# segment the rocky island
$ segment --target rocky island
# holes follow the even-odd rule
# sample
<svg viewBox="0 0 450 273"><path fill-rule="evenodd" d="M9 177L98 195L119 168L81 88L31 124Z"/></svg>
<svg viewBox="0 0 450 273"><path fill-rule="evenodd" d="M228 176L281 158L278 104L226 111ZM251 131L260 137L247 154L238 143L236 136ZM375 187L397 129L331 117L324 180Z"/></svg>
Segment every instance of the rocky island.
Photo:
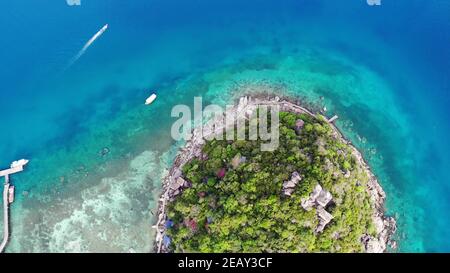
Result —
<svg viewBox="0 0 450 273"><path fill-rule="evenodd" d="M253 96L240 98L238 106L228 111L251 111L258 105L279 105L279 147L273 151L260 151L261 140L205 140L196 136L195 129L193 138L181 149L164 181L163 193L160 200L155 247L156 252L352 252L385 252L390 247L395 248L395 242L390 239L396 228L395 219L385 216L384 207L385 194L359 152L342 135L332 123L333 119L328 120L320 114L315 114L287 99Z"/></svg>

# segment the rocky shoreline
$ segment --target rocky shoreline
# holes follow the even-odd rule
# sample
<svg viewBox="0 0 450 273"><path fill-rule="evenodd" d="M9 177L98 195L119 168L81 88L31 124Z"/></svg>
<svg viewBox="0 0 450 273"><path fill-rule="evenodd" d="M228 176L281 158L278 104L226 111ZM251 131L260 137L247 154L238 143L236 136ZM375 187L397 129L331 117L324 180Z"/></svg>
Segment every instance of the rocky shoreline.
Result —
<svg viewBox="0 0 450 273"><path fill-rule="evenodd" d="M377 253L386 252L389 245L392 249L396 249L396 242L391 239L396 230L396 222L394 218L385 215L384 202L386 197L385 193L359 151L347 140L343 136L336 126L332 122L337 118L336 116L328 120L335 133L335 136L352 148L352 153L364 169L369 178L368 186L367 190L375 206L373 215L372 215L377 235L374 237L364 233L361 240L365 247L365 251L371 253ZM195 128L192 137L179 152L175 159L173 164L168 173L163 180L163 190L158 203L158 219L156 225L152 226L156 229L156 236L154 247L154 252L168 252L164 245L166 224L166 206L170 202L178 195L183 187L189 187L189 183L182 178L182 167L193 158L202 156L202 148L205 136L200 133L199 128ZM256 95L240 97L238 105L227 111L231 111L235 114L241 114L248 115L259 105L280 105L280 111L294 112L299 114L304 113L316 117L311 111L292 102L289 98L272 97ZM214 127L214 124L221 124L216 120L210 120L204 127L204 131L211 132L211 134L226 128Z"/></svg>
<svg viewBox="0 0 450 273"><path fill-rule="evenodd" d="M395 218L385 215L385 210L384 203L386 195L380 184L361 154L349 141L344 138L342 134L334 124L330 124L340 139L351 147L353 156L358 160L358 164L364 168L364 170L369 177L367 189L372 200L373 204L375 204L375 209L372 216L376 229L377 237L373 237L365 234L362 239L367 253L379 253L386 252L388 246L396 250L397 244L392 238L396 230L396 223Z"/></svg>

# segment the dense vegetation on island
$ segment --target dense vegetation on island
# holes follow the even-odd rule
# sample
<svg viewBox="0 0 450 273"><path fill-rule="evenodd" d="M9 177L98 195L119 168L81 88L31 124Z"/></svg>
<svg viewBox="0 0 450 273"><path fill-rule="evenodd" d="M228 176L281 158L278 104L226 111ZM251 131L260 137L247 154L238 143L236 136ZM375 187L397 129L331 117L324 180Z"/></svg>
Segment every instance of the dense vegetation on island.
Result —
<svg viewBox="0 0 450 273"><path fill-rule="evenodd" d="M183 169L183 177L192 184L187 188L168 205L167 214L171 225L167 229L167 235L171 237L170 251L182 252L364 252L361 236L365 234L375 235L375 229L371 217L374 206L366 189L368 176L351 153L351 148L341 140L322 116L317 118L306 114L296 114L288 112L280 112L280 147L272 152L261 152L260 147L261 141L208 141L203 147L204 157L192 159ZM321 233L314 232L318 222L315 208L309 211L302 208L301 200L309 196L318 183L333 195L333 200L326 210L334 217ZM291 196L282 195L283 182L289 180L293 172L298 172L302 179ZM300 119L305 122L301 131L296 130L296 122Z"/></svg>

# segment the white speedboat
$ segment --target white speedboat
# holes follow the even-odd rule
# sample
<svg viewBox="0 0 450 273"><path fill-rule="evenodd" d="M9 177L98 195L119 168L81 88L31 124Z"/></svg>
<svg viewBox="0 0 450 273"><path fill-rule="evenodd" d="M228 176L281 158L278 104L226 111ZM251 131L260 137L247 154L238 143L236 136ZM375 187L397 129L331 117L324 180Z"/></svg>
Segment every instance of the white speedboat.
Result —
<svg viewBox="0 0 450 273"><path fill-rule="evenodd" d="M30 161L25 159L21 159L17 161L15 161L9 166L12 168L20 168L26 165L26 164Z"/></svg>
<svg viewBox="0 0 450 273"><path fill-rule="evenodd" d="M156 99L157 95L154 93L152 94L146 99L145 104L145 105L149 105Z"/></svg>

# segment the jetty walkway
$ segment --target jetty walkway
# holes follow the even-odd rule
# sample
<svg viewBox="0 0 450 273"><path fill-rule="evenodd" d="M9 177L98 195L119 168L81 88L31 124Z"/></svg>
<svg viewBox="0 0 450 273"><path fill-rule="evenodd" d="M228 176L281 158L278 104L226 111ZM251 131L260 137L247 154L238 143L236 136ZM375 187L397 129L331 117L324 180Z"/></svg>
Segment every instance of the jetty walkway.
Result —
<svg viewBox="0 0 450 273"><path fill-rule="evenodd" d="M23 167L28 163L28 160L23 159L18 161L14 161L9 169L4 170L0 171L0 177L5 177L5 181L3 191L3 230L4 228L3 235L3 239L0 245L0 253L3 252L9 240L10 232L9 227L10 229L9 212L9 206L14 200L14 187L10 183L10 175L23 171Z"/></svg>

